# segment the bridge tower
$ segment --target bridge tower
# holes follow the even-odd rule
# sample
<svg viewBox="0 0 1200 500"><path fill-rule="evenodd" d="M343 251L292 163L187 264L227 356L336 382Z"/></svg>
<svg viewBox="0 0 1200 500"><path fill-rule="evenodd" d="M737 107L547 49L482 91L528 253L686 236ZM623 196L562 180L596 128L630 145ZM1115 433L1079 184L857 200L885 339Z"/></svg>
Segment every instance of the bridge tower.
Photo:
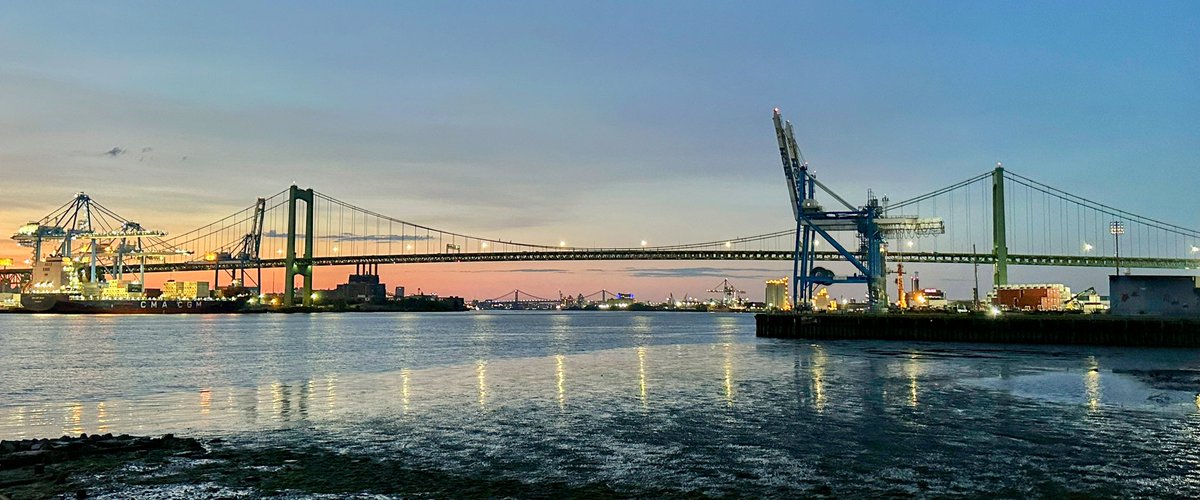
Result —
<svg viewBox="0 0 1200 500"><path fill-rule="evenodd" d="M1008 251L1006 239L1005 203L1004 182L1004 170L1001 163L998 163L992 174L992 191L993 239L994 245L993 252L995 259L993 278L994 287L1008 284L1007 268L1008 260Z"/></svg>
<svg viewBox="0 0 1200 500"><path fill-rule="evenodd" d="M314 254L314 191L310 189L300 189L294 184L289 188L287 244L285 266L285 275L284 304L287 308L295 305L294 288L294 279L297 274L303 275L302 304L307 307L312 305L313 284L312 279L312 265ZM304 201L305 208L304 256L298 259L296 248L296 225L297 201Z"/></svg>

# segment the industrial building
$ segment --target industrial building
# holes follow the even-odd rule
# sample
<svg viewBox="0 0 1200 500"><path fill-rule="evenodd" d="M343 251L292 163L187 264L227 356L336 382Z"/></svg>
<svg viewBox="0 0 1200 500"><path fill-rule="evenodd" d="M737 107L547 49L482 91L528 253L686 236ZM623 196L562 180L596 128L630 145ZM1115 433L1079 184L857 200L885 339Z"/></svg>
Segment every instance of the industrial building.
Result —
<svg viewBox="0 0 1200 500"><path fill-rule="evenodd" d="M355 274L349 275L347 283L337 285L336 289L331 292L330 300L345 302L363 302L378 303L386 300L386 285L380 283L377 264L358 264Z"/></svg>
<svg viewBox="0 0 1200 500"><path fill-rule="evenodd" d="M767 309L785 310L783 311L791 310L791 307L788 290L788 278L766 280L766 286L765 301Z"/></svg>

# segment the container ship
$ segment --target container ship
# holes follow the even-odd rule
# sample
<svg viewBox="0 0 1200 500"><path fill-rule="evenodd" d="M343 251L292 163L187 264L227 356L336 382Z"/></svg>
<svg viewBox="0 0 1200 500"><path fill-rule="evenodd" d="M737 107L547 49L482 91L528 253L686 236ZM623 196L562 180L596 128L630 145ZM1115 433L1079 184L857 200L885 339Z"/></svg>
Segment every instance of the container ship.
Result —
<svg viewBox="0 0 1200 500"><path fill-rule="evenodd" d="M102 285L80 280L73 261L69 258L51 257L42 261L34 268L31 286L20 298L22 308L31 312L87 314L196 314L237 312L245 306L246 297L226 298L209 298L207 282L166 282L161 296L153 297L145 295L142 283L116 279Z"/></svg>
<svg viewBox="0 0 1200 500"><path fill-rule="evenodd" d="M74 199L40 220L26 223L12 237L19 245L33 249L31 280L22 288L19 301L21 309L32 312L134 314L223 313L238 311L248 302L249 290L239 286L224 293L210 294L208 282L166 282L160 293L144 288L146 260L185 256L193 253L160 239L167 232L145 228L136 222L121 217L81 192ZM265 202L260 201L257 213L260 227L262 207ZM124 279L132 274L135 268L138 274L136 280Z"/></svg>
<svg viewBox="0 0 1200 500"><path fill-rule="evenodd" d="M245 299L175 299L153 298L127 299L88 299L62 294L22 294L21 301L22 308L31 312L78 314L197 314L238 312L245 304Z"/></svg>

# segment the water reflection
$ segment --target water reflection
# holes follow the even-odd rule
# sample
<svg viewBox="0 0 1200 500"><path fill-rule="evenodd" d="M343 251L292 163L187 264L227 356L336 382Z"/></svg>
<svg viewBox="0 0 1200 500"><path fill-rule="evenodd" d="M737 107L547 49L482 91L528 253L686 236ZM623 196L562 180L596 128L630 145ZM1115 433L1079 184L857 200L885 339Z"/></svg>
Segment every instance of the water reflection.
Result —
<svg viewBox="0 0 1200 500"><path fill-rule="evenodd" d="M1101 391L1099 365L1098 360L1093 356L1088 356L1087 361L1087 370L1084 375L1084 381L1085 395L1089 411L1095 411L1099 408L1101 396Z"/></svg>
<svg viewBox="0 0 1200 500"><path fill-rule="evenodd" d="M565 409L566 392L565 387L566 374L565 367L565 357L561 354L555 355L556 365L556 376L557 386L558 402L560 409Z"/></svg>
<svg viewBox="0 0 1200 500"><path fill-rule="evenodd" d="M729 343L724 343L724 360L723 364L724 374L724 384L726 405L732 407L734 403L733 359L733 346Z"/></svg>
<svg viewBox="0 0 1200 500"><path fill-rule="evenodd" d="M102 434L107 434L110 430L110 421L108 415L106 402L99 402L97 405L97 433Z"/></svg>
<svg viewBox="0 0 1200 500"><path fill-rule="evenodd" d="M333 413L337 405L337 373L331 373L326 379L326 391L327 413Z"/></svg>
<svg viewBox="0 0 1200 500"><path fill-rule="evenodd" d="M638 363L639 393L641 404L643 408L648 407L646 371L646 346L640 346L636 348ZM1197 396L1198 406L1200 406L1200 394Z"/></svg>
<svg viewBox="0 0 1200 500"><path fill-rule="evenodd" d="M734 315L723 315L718 317L716 321L719 334L723 336L730 336L739 335L744 332L744 327L740 320L740 318Z"/></svg>
<svg viewBox="0 0 1200 500"><path fill-rule="evenodd" d="M405 414L409 413L410 399L410 380L411 372L409 368L403 368L401 371L401 395L402 409Z"/></svg>
<svg viewBox="0 0 1200 500"><path fill-rule="evenodd" d="M485 407L487 402L488 392L487 382L486 378L487 374L487 362L484 360L479 360L476 364L476 377L478 381L478 402L481 407Z"/></svg>
<svg viewBox="0 0 1200 500"><path fill-rule="evenodd" d="M199 400L200 414L204 416L209 414L211 410L212 400L212 392L211 388L204 388L199 391Z"/></svg>
<svg viewBox="0 0 1200 500"><path fill-rule="evenodd" d="M846 452L862 449L890 463L911 463L933 478L929 494L1019 490L1022 473L981 477L978 470L994 471L1036 454L1056 483L1076 465L1052 448L1065 440L1087 440L1096 453L1087 459L1119 465L1121 457L1142 457L1128 467L1162 471L1167 460L1194 464L1199 396L1191 387L1173 400L1187 412L1184 417L1146 411L1128 412L1099 426L1084 426L1075 421L1085 405L1096 408L1103 397L1107 410L1117 412L1160 392L1121 386L1124 358L1023 354L957 355L966 349L867 344L778 342L712 334L702 342L660 345L660 328L640 340L627 328L614 333L551 332L549 320L531 341L497 335L496 350L515 342L536 346L515 355L475 356L469 334L445 349L458 357L448 362L427 363L430 337L415 333L405 352L384 356L392 365L373 372L317 369L299 376L272 373L242 384L210 384L202 379L186 390L99 401L77 398L33 404L0 403L0 438L53 436L61 432L183 433L200 436L275 429L298 430L261 434L288 445L320 432L332 445L387 450L400 445L419 462L454 472L478 467L478 457L502 453L513 458L506 466L534 482L545 480L680 482L704 493L718 475L737 474L747 496L804 496L805 491L771 489L782 483L800 484L820 473L804 465L821 463L839 471L853 471L864 455ZM922 495L900 471L844 472L838 492L850 482L875 488L869 493ZM628 343L610 349L579 350L576 343L598 335L619 336ZM655 401L649 401L649 360L655 360ZM1069 395L1063 400L1033 400L1025 394ZM803 433L762 432L789 426L805 429ZM563 422L587 422L586 432ZM1102 475L1093 470L1081 475L1091 481ZM1081 381L1081 360L1089 368ZM330 367L326 357L313 366Z"/></svg>
<svg viewBox="0 0 1200 500"><path fill-rule="evenodd" d="M721 397L728 408L739 402L740 364L747 351L743 343L724 342L705 346L638 346L630 349L573 354L559 353L541 359L553 362L553 374L536 368L545 365L524 359L477 359L471 363L429 368L400 368L394 371L371 374L327 373L296 381L275 378L250 387L222 387L202 386L191 390L128 399L0 407L0 437L113 432L216 432L241 429L285 428L298 424L336 421L348 415L379 413L394 416L431 413L467 401L480 408L498 409L528 404L534 399L520 388L554 386L554 402L560 411L572 411L576 406L585 407L597 398L619 395L624 403L648 411L656 411L649 398L651 357L662 352L672 354L665 359L670 375L659 388L670 396L659 401L662 406L697 399L679 394L699 388L694 382L703 379L716 368L722 372ZM818 409L825 405L823 383L824 358L818 351L811 366ZM417 397L415 382L417 377L440 381ZM568 405L568 389L588 396L577 404ZM628 398L626 380L636 383L636 400ZM374 398L372 392L394 390L392 398ZM575 369L568 384L568 369Z"/></svg>
<svg viewBox="0 0 1200 500"><path fill-rule="evenodd" d="M652 334L652 322L649 316L641 315L643 316L636 316L631 319L631 330L640 340L644 340L644 336Z"/></svg>
<svg viewBox="0 0 1200 500"><path fill-rule="evenodd" d="M813 397L813 405L818 413L823 413L826 403L825 384L827 357L824 349L821 345L813 344L811 347L812 351L810 363L811 393Z"/></svg>
<svg viewBox="0 0 1200 500"><path fill-rule="evenodd" d="M299 400L298 409L301 416L307 416L309 413L309 400L312 399L315 391L315 382L312 380L308 380L304 385L302 394L304 396ZM231 393L229 400L232 404L232 395Z"/></svg>
<svg viewBox="0 0 1200 500"><path fill-rule="evenodd" d="M84 432L83 421L83 403L74 403L69 406L67 422L68 420L68 426L64 427L64 431L69 435L77 435Z"/></svg>
<svg viewBox="0 0 1200 500"><path fill-rule="evenodd" d="M918 406L918 375L920 375L922 368L920 364L916 353L910 353L904 367L904 371L908 378L909 384L908 405L914 408Z"/></svg>
<svg viewBox="0 0 1200 500"><path fill-rule="evenodd" d="M271 385L273 414L281 421L287 421L291 419L292 414L291 387L285 385L281 382L277 381Z"/></svg>

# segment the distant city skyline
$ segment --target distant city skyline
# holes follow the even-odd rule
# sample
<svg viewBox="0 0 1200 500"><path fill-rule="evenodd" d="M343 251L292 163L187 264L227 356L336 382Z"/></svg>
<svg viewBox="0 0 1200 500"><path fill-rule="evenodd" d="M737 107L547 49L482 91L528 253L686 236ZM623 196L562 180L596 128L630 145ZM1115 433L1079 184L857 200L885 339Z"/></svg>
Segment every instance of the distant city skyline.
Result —
<svg viewBox="0 0 1200 500"><path fill-rule="evenodd" d="M213 221L295 182L404 220L473 235L534 243L611 247L698 242L771 232L793 226L769 115L775 106L796 124L797 139L821 180L856 202L871 188L900 200L985 171L1001 161L1011 170L1119 207L1186 227L1200 227L1194 180L1200 154L1200 5L1193 2L1005 4L914 2L736 4L663 2L635 6L541 2L400 5L389 3L208 2L192 5L135 2L10 4L0 11L0 168L4 184L0 229L11 231L52 211L80 190L147 226L179 233ZM485 299L518 287L536 294L626 290L657 301L671 293L699 295L726 277L761 301L765 280L789 274L790 262L591 262L581 263L389 265L382 269L387 285ZM1107 270L1012 268L1012 281L1062 281L1078 289L1100 284ZM920 269L923 279L961 297L970 293L970 268L946 266ZM330 288L353 268L317 269L317 287ZM0 257L27 257L5 234Z"/></svg>

